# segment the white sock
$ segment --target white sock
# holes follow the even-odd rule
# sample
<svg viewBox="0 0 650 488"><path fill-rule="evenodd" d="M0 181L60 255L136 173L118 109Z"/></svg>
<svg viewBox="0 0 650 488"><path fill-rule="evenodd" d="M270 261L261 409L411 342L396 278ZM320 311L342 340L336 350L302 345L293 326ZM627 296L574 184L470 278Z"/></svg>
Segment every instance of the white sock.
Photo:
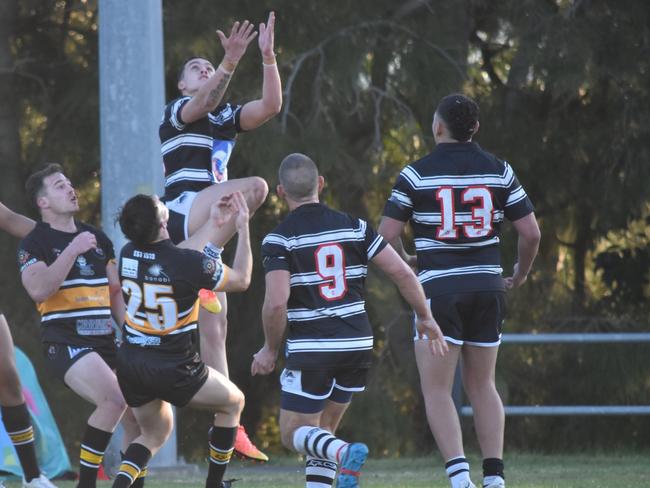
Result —
<svg viewBox="0 0 650 488"><path fill-rule="evenodd" d="M450 481L452 488L460 488L467 486L467 482L471 482L469 468L469 464L464 456L459 456L448 460L445 464L446 471Z"/></svg>
<svg viewBox="0 0 650 488"><path fill-rule="evenodd" d="M336 463L340 462L348 446L348 443L337 438L327 431L318 427L308 426L301 426L294 432L293 441L294 448L297 452L319 458L323 458Z"/></svg>
<svg viewBox="0 0 650 488"><path fill-rule="evenodd" d="M490 485L490 484L501 483L505 486L505 482L503 478L500 476L487 476L483 478L483 486L486 487Z"/></svg>
<svg viewBox="0 0 650 488"><path fill-rule="evenodd" d="M336 477L337 469L337 463L324 459L316 458L311 456L307 456L305 471L306 479L306 488L330 488L333 484Z"/></svg>

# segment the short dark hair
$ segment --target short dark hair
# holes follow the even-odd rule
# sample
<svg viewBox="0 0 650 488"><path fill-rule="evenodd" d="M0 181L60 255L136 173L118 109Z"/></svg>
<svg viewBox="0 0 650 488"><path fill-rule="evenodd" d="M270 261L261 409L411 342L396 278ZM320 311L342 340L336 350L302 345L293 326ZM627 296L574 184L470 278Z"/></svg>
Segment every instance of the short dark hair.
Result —
<svg viewBox="0 0 650 488"><path fill-rule="evenodd" d="M455 93L444 97L438 105L436 112L443 121L449 131L452 138L458 141L463 142L470 140L476 130L479 114L479 108L476 102L472 99L464 95Z"/></svg>
<svg viewBox="0 0 650 488"><path fill-rule="evenodd" d="M138 246L146 245L156 241L158 235L161 222L157 204L155 198L149 195L139 194L128 200L120 210L117 220L118 220L121 229L126 238Z"/></svg>
<svg viewBox="0 0 650 488"><path fill-rule="evenodd" d="M204 59L208 60L208 58L202 56L194 55L185 59L181 65L179 70L177 74L177 82L180 82L183 78L185 68L187 64L193 60L198 59Z"/></svg>
<svg viewBox="0 0 650 488"><path fill-rule="evenodd" d="M44 181L47 177L57 173L64 173L64 169L60 164L54 163L48 163L39 170L31 174L26 181L25 188L26 195L31 205L37 210L39 209L37 201L40 197L44 188Z"/></svg>
<svg viewBox="0 0 650 488"><path fill-rule="evenodd" d="M312 159L305 155L300 153L293 153L285 157L281 164L278 173L279 181L282 186L289 197L298 202L303 201L313 196L318 189L318 168Z"/></svg>

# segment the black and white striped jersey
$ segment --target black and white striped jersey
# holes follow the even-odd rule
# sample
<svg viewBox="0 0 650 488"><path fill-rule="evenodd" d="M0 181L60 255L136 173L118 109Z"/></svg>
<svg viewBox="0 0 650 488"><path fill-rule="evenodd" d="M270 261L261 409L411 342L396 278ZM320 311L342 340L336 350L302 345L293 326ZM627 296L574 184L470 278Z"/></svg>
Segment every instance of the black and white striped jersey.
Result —
<svg viewBox="0 0 650 488"><path fill-rule="evenodd" d="M239 120L242 106L226 103L219 106L205 117L189 124L184 123L181 117L181 109L192 97L184 96L169 103L165 108L164 115L159 130L165 175L165 201L173 199L186 190L197 192L215 183L219 183L227 180L227 165L235 145L237 134L242 131Z"/></svg>
<svg viewBox="0 0 650 488"><path fill-rule="evenodd" d="M405 222L410 221L414 235L420 281L429 297L448 293L497 290L504 290L499 248L501 223L504 219L517 220L533 212L533 206L510 165L480 148L478 144L472 143L442 143L429 155L405 167L399 175L384 210L384 215Z"/></svg>
<svg viewBox="0 0 650 488"><path fill-rule="evenodd" d="M316 369L332 366L369 366L373 344L372 329L365 310L365 284L368 262L386 246L386 242L365 221L331 209L324 204L312 203L303 205L294 210L263 240L262 254L265 271L285 270L290 272L290 295L287 306L287 318L289 329L286 345L287 362L286 367L290 369Z"/></svg>
<svg viewBox="0 0 650 488"><path fill-rule="evenodd" d="M123 247L120 257L119 272L123 295L127 307L123 329L123 339L130 344L145 347L153 347L165 352L185 354L195 351L199 309L197 293L201 288L212 289L221 289L227 281L226 270L220 260L209 247L202 253L189 249L177 248L169 239L144 246L136 246L130 242Z"/></svg>

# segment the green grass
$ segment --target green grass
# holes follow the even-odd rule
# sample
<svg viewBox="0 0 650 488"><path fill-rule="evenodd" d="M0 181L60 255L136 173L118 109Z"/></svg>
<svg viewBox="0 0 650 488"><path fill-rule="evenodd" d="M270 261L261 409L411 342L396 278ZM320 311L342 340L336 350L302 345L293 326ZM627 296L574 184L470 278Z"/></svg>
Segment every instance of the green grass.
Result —
<svg viewBox="0 0 650 488"><path fill-rule="evenodd" d="M650 487L650 453L645 452L640 454L614 454L610 456L603 454L580 454L556 455L518 454L509 456L506 460L507 486L519 488L624 488ZM363 471L361 486L365 488L449 488L448 483L439 459L431 456L426 458L418 458L369 460ZM298 488L304 486L303 462L294 457L276 457L267 465L252 464L233 460L227 472L227 478L238 478L242 480L233 487ZM202 472L195 468L175 471L153 471L146 485L158 488L179 488L203 486L204 480ZM478 484L481 480L480 459L470 456L473 481ZM57 482L57 486L64 488L74 488L73 482ZM5 483L8 488L21 486L15 480ZM98 488L110 488L110 482L98 482ZM205 471L205 466L200 466L201 470Z"/></svg>

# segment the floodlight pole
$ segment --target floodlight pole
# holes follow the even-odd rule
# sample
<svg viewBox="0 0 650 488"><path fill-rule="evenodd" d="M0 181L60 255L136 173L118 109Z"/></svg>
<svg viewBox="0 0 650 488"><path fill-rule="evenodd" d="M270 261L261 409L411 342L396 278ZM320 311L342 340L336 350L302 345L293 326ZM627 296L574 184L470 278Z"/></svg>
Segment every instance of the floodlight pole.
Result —
<svg viewBox="0 0 650 488"><path fill-rule="evenodd" d="M126 241L114 223L116 213L126 200L137 193L161 193L163 174L158 129L164 105L164 68L161 0L142 0L134 1L112 0L99 0L99 59L102 222L103 228L113 242L117 254ZM152 461L151 465L169 466L177 464L176 431ZM106 456L106 465L119 464L120 432L116 433Z"/></svg>

